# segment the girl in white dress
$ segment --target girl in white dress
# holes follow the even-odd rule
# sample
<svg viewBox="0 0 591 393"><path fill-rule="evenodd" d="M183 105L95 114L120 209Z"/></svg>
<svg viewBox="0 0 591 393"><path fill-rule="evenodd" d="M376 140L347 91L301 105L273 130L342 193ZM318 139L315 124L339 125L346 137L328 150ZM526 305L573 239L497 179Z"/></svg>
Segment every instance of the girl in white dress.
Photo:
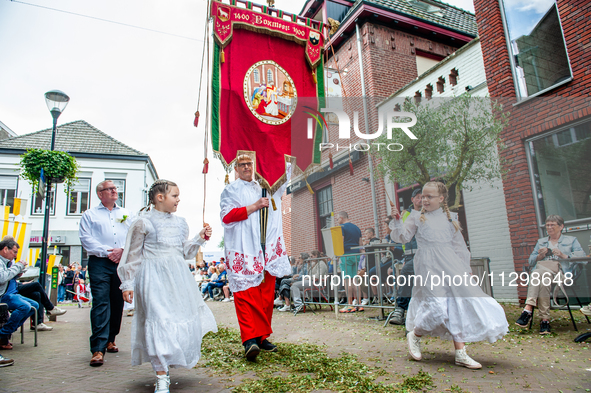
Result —
<svg viewBox="0 0 591 393"><path fill-rule="evenodd" d="M404 222L399 219L392 220L390 224L392 240L402 243L408 243L416 233L418 248L414 260L415 275L420 276L415 282L406 320L407 338L410 356L415 360L421 361L420 339L424 335L437 336L455 341L455 364L472 369L478 369L482 366L467 355L464 343L486 340L492 343L505 335L508 331L508 325L503 308L492 298L485 294L479 286L475 275L471 280L470 254L464 241L456 214L451 214L447 205L448 190L444 184L439 182L430 182L425 184L422 194L423 206L421 212L413 211ZM393 215L399 217L397 209L393 207Z"/></svg>
<svg viewBox="0 0 591 393"><path fill-rule="evenodd" d="M132 224L129 230L124 251L118 269L124 300L130 304L135 298L135 313L132 323L131 349L132 365L137 365L149 361L157 375L156 393L169 392L170 379L168 373L169 368L180 367L190 369L195 366L201 355L201 344L203 336L210 331L217 332L217 327L212 313L203 300L197 284L193 278L186 261L195 257L206 236L211 236L211 226L206 226L194 239L189 239L189 228L185 219L172 214L176 212L179 201L179 189L175 183L164 180L157 180L150 188L149 199L154 208L142 213Z"/></svg>

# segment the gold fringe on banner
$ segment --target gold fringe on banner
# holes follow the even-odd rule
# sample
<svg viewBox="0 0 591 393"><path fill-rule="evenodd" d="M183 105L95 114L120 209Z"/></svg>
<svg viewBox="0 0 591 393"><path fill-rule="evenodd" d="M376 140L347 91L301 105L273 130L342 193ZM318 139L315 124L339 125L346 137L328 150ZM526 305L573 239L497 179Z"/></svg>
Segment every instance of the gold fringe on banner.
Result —
<svg viewBox="0 0 591 393"><path fill-rule="evenodd" d="M316 72L315 70L312 74L313 78L315 84L318 84Z"/></svg>
<svg viewBox="0 0 591 393"><path fill-rule="evenodd" d="M311 192L309 193L313 195L314 193L313 189L312 189L307 180L307 178L304 180L306 181L306 185L308 189L308 191Z"/></svg>

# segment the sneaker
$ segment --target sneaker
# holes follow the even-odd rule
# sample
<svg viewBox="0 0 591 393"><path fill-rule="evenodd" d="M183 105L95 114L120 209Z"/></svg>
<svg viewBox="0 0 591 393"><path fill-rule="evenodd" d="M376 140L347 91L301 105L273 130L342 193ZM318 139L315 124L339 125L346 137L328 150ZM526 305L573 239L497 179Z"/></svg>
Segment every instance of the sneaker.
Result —
<svg viewBox="0 0 591 393"><path fill-rule="evenodd" d="M209 297L210 296L206 293L207 294L203 295L203 300L206 301Z"/></svg>
<svg viewBox="0 0 591 393"><path fill-rule="evenodd" d="M283 312L291 311L290 310L291 307L287 305L283 305L285 306L278 308L278 311Z"/></svg>
<svg viewBox="0 0 591 393"><path fill-rule="evenodd" d="M49 331L53 330L53 327L45 325L44 323L39 323L37 326L37 331ZM35 330L35 328L33 327L31 327L31 330Z"/></svg>
<svg viewBox="0 0 591 393"><path fill-rule="evenodd" d="M14 361L15 360L6 358L1 355L0 356L0 367L4 367L11 366L14 364Z"/></svg>
<svg viewBox="0 0 591 393"><path fill-rule="evenodd" d="M166 375L157 375L157 380L155 386L155 393L169 393L170 378L169 375L165 374Z"/></svg>
<svg viewBox="0 0 591 393"><path fill-rule="evenodd" d="M354 299L352 303L352 306L357 306L358 304L358 303L357 299Z"/></svg>
<svg viewBox="0 0 591 393"><path fill-rule="evenodd" d="M130 309L132 310L128 310L126 313L126 316L131 317L133 317L134 313L134 309Z"/></svg>
<svg viewBox="0 0 591 393"><path fill-rule="evenodd" d="M520 316L520 318L514 323L517 325L524 328L527 328L529 323L532 316L532 313L524 310Z"/></svg>
<svg viewBox="0 0 591 393"><path fill-rule="evenodd" d="M225 298L221 301L224 302L231 302L231 299L229 298Z"/></svg>
<svg viewBox="0 0 591 393"><path fill-rule="evenodd" d="M416 336L413 331L412 331L407 334L407 339L409 351L409 353L414 360L418 361L422 360L421 350L420 345L421 338Z"/></svg>
<svg viewBox="0 0 591 393"><path fill-rule="evenodd" d="M64 310L57 307L55 307L51 310L46 313L50 316L57 316L65 314L67 311L68 310Z"/></svg>
<svg viewBox="0 0 591 393"><path fill-rule="evenodd" d="M274 305L277 306L283 306L285 302L284 301L282 298L279 297L274 300Z"/></svg>
<svg viewBox="0 0 591 393"><path fill-rule="evenodd" d="M539 333L542 335L549 334L551 333L549 321L541 321L540 324L540 329Z"/></svg>
<svg viewBox="0 0 591 393"><path fill-rule="evenodd" d="M277 346L271 343L266 339L264 340L263 340L259 346L260 349L266 352L276 352L278 351Z"/></svg>
<svg viewBox="0 0 591 393"><path fill-rule="evenodd" d="M293 311L295 316L297 314L304 308L304 304L302 303L295 305L295 307Z"/></svg>
<svg viewBox="0 0 591 393"><path fill-rule="evenodd" d="M369 300L368 298L364 298L363 300L362 298L361 305L364 306L369 304Z"/></svg>
<svg viewBox="0 0 591 393"><path fill-rule="evenodd" d="M256 342L256 339L252 339L248 340L243 343L245 350L245 355L247 359L247 360L252 362L256 360L256 358L260 352L260 349Z"/></svg>
<svg viewBox="0 0 591 393"><path fill-rule="evenodd" d="M405 310L400 307L396 307L390 320L389 323L395 325L404 325L405 323Z"/></svg>
<svg viewBox="0 0 591 393"><path fill-rule="evenodd" d="M482 365L479 363L475 361L469 356L468 356L466 352L466 348L465 347L463 348L454 352L456 352L455 357L455 363L456 365L465 367L471 369L481 369Z"/></svg>
<svg viewBox="0 0 591 393"><path fill-rule="evenodd" d="M582 313L587 316L591 316L591 305L586 305L588 306L584 306L580 308L581 313Z"/></svg>

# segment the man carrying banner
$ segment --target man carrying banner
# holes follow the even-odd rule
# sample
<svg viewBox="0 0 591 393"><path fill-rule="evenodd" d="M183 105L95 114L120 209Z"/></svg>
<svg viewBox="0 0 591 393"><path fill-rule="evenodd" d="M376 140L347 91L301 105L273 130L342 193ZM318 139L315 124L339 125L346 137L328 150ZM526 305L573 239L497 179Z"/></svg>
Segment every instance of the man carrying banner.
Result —
<svg viewBox="0 0 591 393"><path fill-rule="evenodd" d="M287 186L287 182L275 192L273 196L277 209L269 208L269 198L261 197L262 189L258 181L254 180L255 171L253 158L248 155L238 155L234 166L239 178L225 188L221 196L221 216L224 228L225 252L227 261L229 286L234 295L234 301L246 358L250 361L254 361L261 350L269 352L276 352L278 348L267 340L272 332L271 324L273 309L275 278L291 274L291 270L283 238L282 215L280 198ZM268 208L268 216L266 237L264 252L261 243L261 229L260 210Z"/></svg>

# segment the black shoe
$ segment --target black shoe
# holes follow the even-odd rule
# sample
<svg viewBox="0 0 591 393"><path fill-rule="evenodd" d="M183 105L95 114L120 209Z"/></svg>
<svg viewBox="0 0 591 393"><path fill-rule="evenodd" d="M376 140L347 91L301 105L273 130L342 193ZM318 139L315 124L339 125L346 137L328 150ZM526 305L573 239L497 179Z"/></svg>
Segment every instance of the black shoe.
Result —
<svg viewBox="0 0 591 393"><path fill-rule="evenodd" d="M260 349L266 352L276 352L278 351L277 346L271 343L266 339L259 344Z"/></svg>
<svg viewBox="0 0 591 393"><path fill-rule="evenodd" d="M529 313L525 311L523 311L520 317L515 323L517 325L521 327L526 328L528 327L528 324L532 316L532 313Z"/></svg>
<svg viewBox="0 0 591 393"><path fill-rule="evenodd" d="M256 358L260 352L260 349L256 342L256 339L252 339L245 341L243 344L245 348L245 355L248 361L255 362Z"/></svg>
<svg viewBox="0 0 591 393"><path fill-rule="evenodd" d="M551 333L549 321L541 321L540 325L540 329L539 333L542 335L549 334Z"/></svg>

